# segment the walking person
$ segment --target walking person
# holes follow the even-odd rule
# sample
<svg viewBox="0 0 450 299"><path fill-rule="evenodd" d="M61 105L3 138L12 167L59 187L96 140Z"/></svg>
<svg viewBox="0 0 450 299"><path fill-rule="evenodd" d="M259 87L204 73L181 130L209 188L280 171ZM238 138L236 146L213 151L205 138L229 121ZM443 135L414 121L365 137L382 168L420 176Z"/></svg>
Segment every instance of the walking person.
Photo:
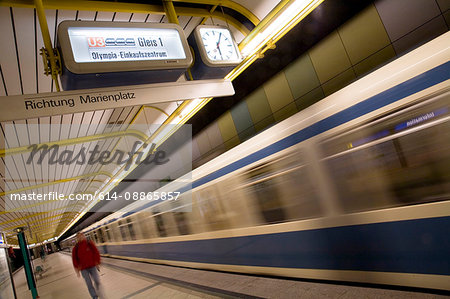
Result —
<svg viewBox="0 0 450 299"><path fill-rule="evenodd" d="M100 255L95 245L92 241L88 241L83 233L78 233L76 237L77 239L77 243L74 247L72 251L72 257L73 265L78 277L80 276L80 272L84 279L88 288L89 293L92 298L99 298L100 288L101 287L99 275Z"/></svg>
<svg viewBox="0 0 450 299"><path fill-rule="evenodd" d="M46 253L44 247L46 245L42 245L40 251L40 255L42 262L45 262L46 258Z"/></svg>

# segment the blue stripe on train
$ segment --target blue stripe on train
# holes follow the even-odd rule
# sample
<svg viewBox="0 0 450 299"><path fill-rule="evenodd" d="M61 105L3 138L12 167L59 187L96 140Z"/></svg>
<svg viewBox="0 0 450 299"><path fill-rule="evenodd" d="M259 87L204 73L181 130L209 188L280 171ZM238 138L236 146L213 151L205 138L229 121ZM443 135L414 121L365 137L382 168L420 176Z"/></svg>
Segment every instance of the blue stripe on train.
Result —
<svg viewBox="0 0 450 299"><path fill-rule="evenodd" d="M106 249L108 254L123 256L163 260L236 265L292 268L371 271L450 275L450 217L435 218L357 225L251 236L148 244L108 245Z"/></svg>

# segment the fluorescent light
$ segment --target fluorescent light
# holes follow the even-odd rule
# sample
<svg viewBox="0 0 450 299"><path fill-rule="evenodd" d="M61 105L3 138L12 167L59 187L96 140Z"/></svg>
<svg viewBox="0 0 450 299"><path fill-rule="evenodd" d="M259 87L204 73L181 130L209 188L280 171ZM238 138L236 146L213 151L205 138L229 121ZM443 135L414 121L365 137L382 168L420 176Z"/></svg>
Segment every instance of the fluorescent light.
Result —
<svg viewBox="0 0 450 299"><path fill-rule="evenodd" d="M241 50L241 54L245 57L253 55L268 43L271 41L273 42L281 36L279 35L284 35L285 31L293 24L304 16L324 0L296 0L291 2L283 8L283 11L265 28L260 32Z"/></svg>

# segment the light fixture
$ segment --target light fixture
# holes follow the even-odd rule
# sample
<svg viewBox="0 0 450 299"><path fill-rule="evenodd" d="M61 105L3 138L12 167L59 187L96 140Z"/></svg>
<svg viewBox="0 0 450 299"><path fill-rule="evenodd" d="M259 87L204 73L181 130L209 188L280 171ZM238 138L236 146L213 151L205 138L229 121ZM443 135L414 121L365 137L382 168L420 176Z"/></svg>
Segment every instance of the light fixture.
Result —
<svg viewBox="0 0 450 299"><path fill-rule="evenodd" d="M242 43L241 53L245 58L241 64L240 64L224 78L233 80L258 58L262 57L265 51L274 47L275 43L319 5L325 0L293 0L282 7L280 11L273 15L269 21L263 20L261 23L263 27L254 29L259 31L248 41L244 40Z"/></svg>
<svg viewBox="0 0 450 299"><path fill-rule="evenodd" d="M245 46L241 51L242 55L247 56L252 55L259 50L270 41L276 39L281 34L291 27L292 24L300 20L321 3L324 0L295 0L284 6L282 11L277 14L275 18L247 44Z"/></svg>

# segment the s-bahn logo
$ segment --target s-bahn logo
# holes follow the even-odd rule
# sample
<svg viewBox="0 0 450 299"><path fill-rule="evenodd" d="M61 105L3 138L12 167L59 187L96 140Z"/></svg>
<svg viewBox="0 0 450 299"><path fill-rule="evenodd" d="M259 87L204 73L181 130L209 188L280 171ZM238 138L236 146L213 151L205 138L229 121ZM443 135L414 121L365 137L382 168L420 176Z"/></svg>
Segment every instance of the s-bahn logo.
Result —
<svg viewBox="0 0 450 299"><path fill-rule="evenodd" d="M106 38L106 39L102 37L87 37L87 40L89 48L95 48L102 47L115 46L113 47L122 46L135 46L135 42L134 38Z"/></svg>

